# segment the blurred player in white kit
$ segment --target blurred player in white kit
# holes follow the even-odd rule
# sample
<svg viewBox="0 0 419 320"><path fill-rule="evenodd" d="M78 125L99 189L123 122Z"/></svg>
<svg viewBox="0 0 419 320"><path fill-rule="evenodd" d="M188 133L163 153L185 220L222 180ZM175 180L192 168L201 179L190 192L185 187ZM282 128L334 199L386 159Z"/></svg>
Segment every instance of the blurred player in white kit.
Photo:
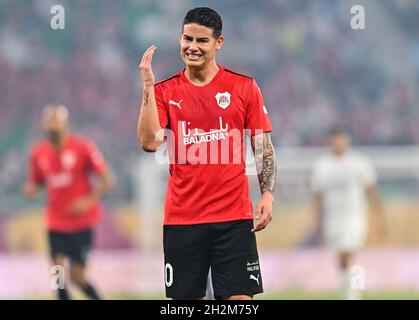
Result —
<svg viewBox="0 0 419 320"><path fill-rule="evenodd" d="M367 238L368 232L368 202L376 215L376 219L379 235L383 236L385 232L384 218L377 190L377 174L371 161L362 155L350 150L350 138L348 132L343 128L337 127L330 130L329 143L331 152L319 158L314 165L311 181L311 185L314 196L313 203L313 208L315 215L315 228L320 231L324 244L338 253L343 298L353 300L361 298L361 291L351 287L351 268L355 252L363 246Z"/></svg>

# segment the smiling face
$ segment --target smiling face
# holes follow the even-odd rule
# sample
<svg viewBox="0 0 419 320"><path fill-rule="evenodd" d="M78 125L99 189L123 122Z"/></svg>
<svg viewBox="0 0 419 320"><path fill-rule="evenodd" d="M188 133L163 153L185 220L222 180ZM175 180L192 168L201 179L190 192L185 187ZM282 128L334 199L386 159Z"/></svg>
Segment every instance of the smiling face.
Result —
<svg viewBox="0 0 419 320"><path fill-rule="evenodd" d="M224 40L223 36L220 36L215 40L212 29L195 23L191 23L183 25L183 30L180 36L180 54L183 61L188 67L197 68L203 68L213 62L215 63L215 57L216 53L222 46Z"/></svg>

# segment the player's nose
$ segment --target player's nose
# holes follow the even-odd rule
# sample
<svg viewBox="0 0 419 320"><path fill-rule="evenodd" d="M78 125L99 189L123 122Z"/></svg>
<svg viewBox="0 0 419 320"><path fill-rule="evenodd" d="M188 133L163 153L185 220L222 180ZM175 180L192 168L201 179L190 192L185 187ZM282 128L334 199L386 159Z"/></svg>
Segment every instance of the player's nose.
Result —
<svg viewBox="0 0 419 320"><path fill-rule="evenodd" d="M190 51L197 51L199 48L197 43L195 40L191 42L189 48Z"/></svg>

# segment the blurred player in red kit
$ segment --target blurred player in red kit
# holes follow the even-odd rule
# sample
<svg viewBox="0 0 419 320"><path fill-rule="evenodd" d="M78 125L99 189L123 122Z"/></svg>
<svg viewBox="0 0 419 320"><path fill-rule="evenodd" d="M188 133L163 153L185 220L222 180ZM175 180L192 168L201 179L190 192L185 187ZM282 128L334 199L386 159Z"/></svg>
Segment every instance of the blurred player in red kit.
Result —
<svg viewBox="0 0 419 320"><path fill-rule="evenodd" d="M164 230L164 243L166 296L175 299L199 299L204 297L207 284L207 277L210 267L215 298L246 300L263 291L255 232L264 229L272 219L272 206L276 174L275 152L269 134L272 128L260 89L254 79L237 73L216 63L215 55L223 44L221 16L212 9L203 7L190 10L185 16L180 37L180 55L186 66L184 70L163 81L156 83L151 64L156 47L151 45L144 54L140 64L140 72L143 83L143 96L138 124L137 136L142 148L148 152L156 152L163 142L164 129L172 133L171 142L167 144L171 160L165 207ZM256 209L256 222L255 226L243 151L246 140L245 132L249 133L257 164L261 198Z"/></svg>
<svg viewBox="0 0 419 320"><path fill-rule="evenodd" d="M65 259L69 258L71 279L90 299L100 299L99 294L85 276L87 257L92 245L93 233L94 228L101 216L101 208L99 201L114 183L114 179L100 151L90 140L70 132L69 123L69 114L67 108L61 105L48 105L43 109L42 120L42 128L46 135L46 139L35 145L30 153L28 177L22 192L28 197L37 196L40 186L45 186L47 193L47 199L46 220L51 258L54 265L65 267ZM70 299L70 295L66 286L57 289L57 295L60 300ZM98 178L97 184L92 184L90 180L90 174L95 174Z"/></svg>

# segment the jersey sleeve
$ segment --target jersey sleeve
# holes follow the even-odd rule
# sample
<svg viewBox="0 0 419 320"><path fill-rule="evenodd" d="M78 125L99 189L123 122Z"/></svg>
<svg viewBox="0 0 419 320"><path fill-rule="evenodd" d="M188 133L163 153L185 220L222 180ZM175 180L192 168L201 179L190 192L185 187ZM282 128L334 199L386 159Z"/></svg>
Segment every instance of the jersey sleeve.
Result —
<svg viewBox="0 0 419 320"><path fill-rule="evenodd" d="M254 135L259 133L270 132L272 131L272 126L268 115L267 110L264 104L264 99L260 89L257 84L255 80L252 80L250 91L248 98L246 107L246 111L245 128L249 130L251 135Z"/></svg>
<svg viewBox="0 0 419 320"><path fill-rule="evenodd" d="M157 108L159 118L160 126L163 128L168 128L169 126L169 115L167 106L164 100L161 85L155 85L155 97Z"/></svg>
<svg viewBox="0 0 419 320"><path fill-rule="evenodd" d="M39 185L43 183L44 182L44 178L42 172L42 171L39 166L39 162L35 152L33 151L32 151L30 156L29 163L28 177L28 181L34 184Z"/></svg>
<svg viewBox="0 0 419 320"><path fill-rule="evenodd" d="M86 144L86 151L88 166L89 170L90 170L100 175L104 174L107 170L107 164L100 150L99 149L93 142L87 141Z"/></svg>
<svg viewBox="0 0 419 320"><path fill-rule="evenodd" d="M376 170L374 166L374 165L370 159L365 158L362 162L361 171L361 176L363 180L365 186L368 187L372 186L376 184L378 179Z"/></svg>

